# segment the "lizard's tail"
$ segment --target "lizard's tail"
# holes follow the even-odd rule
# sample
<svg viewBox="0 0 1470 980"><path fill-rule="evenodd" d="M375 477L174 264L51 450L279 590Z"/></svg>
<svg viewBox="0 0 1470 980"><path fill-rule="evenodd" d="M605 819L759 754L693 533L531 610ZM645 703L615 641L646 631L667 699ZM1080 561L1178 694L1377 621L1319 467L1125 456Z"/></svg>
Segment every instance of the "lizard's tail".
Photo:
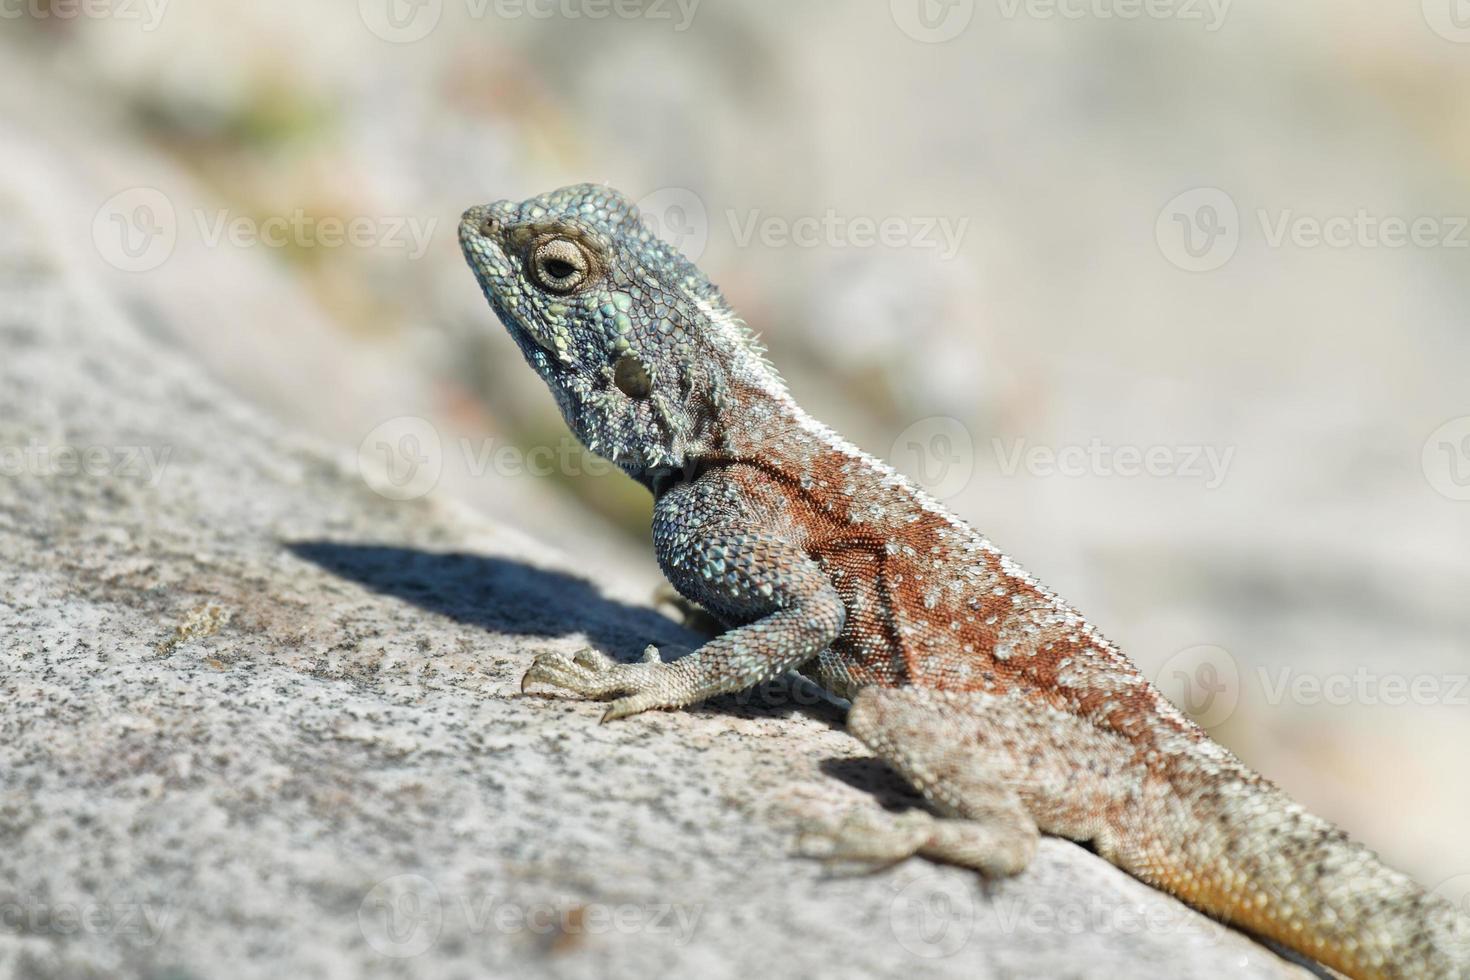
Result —
<svg viewBox="0 0 1470 980"><path fill-rule="evenodd" d="M1150 823L1162 815L1164 826L1192 828L1194 832L1181 836L1157 832L1157 827L1128 827L1126 813L1116 830L1094 842L1112 862L1203 911L1288 946L1356 978L1427 978L1454 980L1470 979L1470 922L1449 900L1426 892L1409 877L1390 868L1332 824L1305 811L1272 784L1238 764L1212 774L1191 771L1187 763L1165 768L1167 788L1136 816Z"/></svg>
<svg viewBox="0 0 1470 980"><path fill-rule="evenodd" d="M1091 843L1102 858L1215 918L1268 938L1361 980L1470 980L1470 916L1381 862L1327 821L1312 815L1181 717L1122 712L1123 722L1089 720L1051 704L986 693L871 687L858 693L848 720L850 730L909 779L943 814L993 827L998 814L1011 816L1005 827L1013 835L1030 820L1032 829ZM1017 845L999 861L975 862L973 846L961 853L939 848L939 858L977 867L1024 866L1026 848Z"/></svg>

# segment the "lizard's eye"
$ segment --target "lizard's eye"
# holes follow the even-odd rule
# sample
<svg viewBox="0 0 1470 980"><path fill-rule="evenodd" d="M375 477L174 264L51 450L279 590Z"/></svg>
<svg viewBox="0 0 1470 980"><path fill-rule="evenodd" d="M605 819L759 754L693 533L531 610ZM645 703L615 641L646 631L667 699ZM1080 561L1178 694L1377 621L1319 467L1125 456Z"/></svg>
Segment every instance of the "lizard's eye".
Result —
<svg viewBox="0 0 1470 980"><path fill-rule="evenodd" d="M622 355L614 364L614 383L622 392L632 398L639 399L647 398L651 394L652 384L647 369L637 356L629 352Z"/></svg>
<svg viewBox="0 0 1470 980"><path fill-rule="evenodd" d="M572 240L564 238L553 238L536 246L530 262L533 275L538 284L549 291L557 293L569 293L582 284L588 276L591 264L584 250Z"/></svg>

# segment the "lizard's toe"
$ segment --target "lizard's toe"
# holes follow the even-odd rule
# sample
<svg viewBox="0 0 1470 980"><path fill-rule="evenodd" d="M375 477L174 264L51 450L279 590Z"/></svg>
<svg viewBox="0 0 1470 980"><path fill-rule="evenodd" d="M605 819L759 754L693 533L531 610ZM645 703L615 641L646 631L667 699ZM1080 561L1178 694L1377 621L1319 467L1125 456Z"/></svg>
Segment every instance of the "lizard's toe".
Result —
<svg viewBox="0 0 1470 980"><path fill-rule="evenodd" d="M638 663L622 663L593 648L586 648L570 656L561 652L548 652L538 655L522 678L521 689L524 694L533 684L551 686L578 696L596 699L618 698L609 707L602 720L607 721L638 713L647 709L672 705L667 677L670 668L661 662L656 647L649 645Z"/></svg>
<svg viewBox="0 0 1470 980"><path fill-rule="evenodd" d="M554 651L539 654L522 678L521 689L524 694L533 684L547 685L589 697L602 697L615 692L618 688L612 678L616 662L597 651L588 648L572 656Z"/></svg>
<svg viewBox="0 0 1470 980"><path fill-rule="evenodd" d="M614 660L595 648L590 646L583 648L573 655L572 660L577 666L590 671L606 672L617 664Z"/></svg>
<svg viewBox="0 0 1470 980"><path fill-rule="evenodd" d="M910 811L897 817L884 819L869 810L854 808L847 813L839 823L813 824L804 828L797 841L797 853L801 856L833 863L850 863L879 868L899 862L920 852L929 841L934 831L935 819L924 811Z"/></svg>
<svg viewBox="0 0 1470 980"><path fill-rule="evenodd" d="M637 693L619 698L610 703L600 720L602 723L637 714L649 709L666 706L659 698L650 693Z"/></svg>

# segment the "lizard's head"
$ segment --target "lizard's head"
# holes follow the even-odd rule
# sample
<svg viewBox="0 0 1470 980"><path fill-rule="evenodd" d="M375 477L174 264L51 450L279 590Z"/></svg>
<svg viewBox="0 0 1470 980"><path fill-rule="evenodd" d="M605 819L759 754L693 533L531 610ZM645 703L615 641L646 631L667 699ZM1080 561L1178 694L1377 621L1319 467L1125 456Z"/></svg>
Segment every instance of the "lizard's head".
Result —
<svg viewBox="0 0 1470 980"><path fill-rule="evenodd" d="M754 384L771 392L781 391L781 382L711 282L679 252L651 233L627 198L605 186L585 184L566 187L519 203L503 201L466 210L458 230L462 249L491 306L555 396L565 420L587 447L650 485L662 474L681 470L721 447L720 407L734 384Z"/></svg>

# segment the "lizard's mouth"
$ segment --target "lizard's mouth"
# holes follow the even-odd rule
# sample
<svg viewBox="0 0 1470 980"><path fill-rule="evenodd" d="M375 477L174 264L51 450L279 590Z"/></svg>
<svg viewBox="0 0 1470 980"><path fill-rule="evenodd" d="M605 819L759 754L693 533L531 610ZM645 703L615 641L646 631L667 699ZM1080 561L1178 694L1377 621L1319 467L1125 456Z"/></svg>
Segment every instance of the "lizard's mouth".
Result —
<svg viewBox="0 0 1470 980"><path fill-rule="evenodd" d="M501 226L497 212L498 204L472 206L463 212L458 229L458 238L464 258L475 274L484 295L497 317L516 339L539 343L534 335L507 307L502 298L498 283L513 275L512 265L506 252L498 240L497 232Z"/></svg>

